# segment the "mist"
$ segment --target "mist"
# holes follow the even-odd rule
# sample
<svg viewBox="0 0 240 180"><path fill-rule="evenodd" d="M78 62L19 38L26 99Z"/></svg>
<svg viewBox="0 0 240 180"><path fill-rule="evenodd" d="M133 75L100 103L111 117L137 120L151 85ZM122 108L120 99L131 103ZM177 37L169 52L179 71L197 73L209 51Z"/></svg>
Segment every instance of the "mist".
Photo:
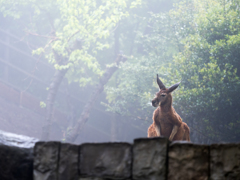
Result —
<svg viewBox="0 0 240 180"><path fill-rule="evenodd" d="M191 141L195 143L206 144L225 142L239 142L240 134L239 128L240 116L239 90L240 86L239 74L240 62L239 1L228 1L224 4L218 1L211 0L207 2L195 1L133 1L115 1L108 3L104 1L44 1L42 2L25 0L20 3L5 1L0 2L1 7L0 22L0 130L16 134L32 137L40 140L69 142L78 144L86 142L114 142L118 141L131 142L136 138L147 137L148 127L153 123L152 116L156 108L152 106L151 102L159 90L156 80L157 73L167 87L180 81L180 85L172 94L174 107L183 120L189 125Z"/></svg>

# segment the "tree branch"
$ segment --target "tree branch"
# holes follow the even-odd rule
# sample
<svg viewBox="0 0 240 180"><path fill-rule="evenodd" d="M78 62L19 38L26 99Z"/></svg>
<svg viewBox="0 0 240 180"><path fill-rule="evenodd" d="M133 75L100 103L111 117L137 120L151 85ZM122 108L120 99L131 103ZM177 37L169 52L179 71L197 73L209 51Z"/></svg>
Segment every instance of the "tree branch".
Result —
<svg viewBox="0 0 240 180"><path fill-rule="evenodd" d="M48 94L46 104L46 124L44 127L43 125L41 139L43 140L47 140L49 139L51 123L52 123L51 118L52 120L53 106L58 89L65 75L68 70L69 69L63 69L59 70L56 70L52 81L50 85ZM56 52L54 52L55 56L56 59L60 59L61 63L62 61L66 62L68 60L64 59L63 61L63 57L59 56Z"/></svg>
<svg viewBox="0 0 240 180"><path fill-rule="evenodd" d="M124 62L128 59L127 58L119 54L115 62L115 66L109 67L106 70L95 90L93 92L91 97L85 106L81 115L73 129L66 136L66 141L69 142L73 143L77 138L84 125L87 121L89 117L90 112L96 100L99 96L99 94L103 91L104 87L104 86L109 80L113 74L118 68L117 66L120 62Z"/></svg>

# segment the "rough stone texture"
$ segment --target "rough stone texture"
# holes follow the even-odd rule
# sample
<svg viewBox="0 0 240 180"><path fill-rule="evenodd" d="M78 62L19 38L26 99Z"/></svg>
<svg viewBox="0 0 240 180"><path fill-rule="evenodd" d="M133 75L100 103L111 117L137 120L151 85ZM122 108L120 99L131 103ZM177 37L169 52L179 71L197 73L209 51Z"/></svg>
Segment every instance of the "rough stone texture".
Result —
<svg viewBox="0 0 240 180"><path fill-rule="evenodd" d="M165 138L146 138L142 139L136 139L134 140L133 151L133 179L136 180L165 180L166 178L166 173L167 169L166 168L167 154L168 140Z"/></svg>
<svg viewBox="0 0 240 180"><path fill-rule="evenodd" d="M174 142L169 146L169 150L168 157L169 157L168 164L168 180L208 180L209 172L209 146L205 145L198 145L185 142Z"/></svg>
<svg viewBox="0 0 240 180"><path fill-rule="evenodd" d="M131 145L127 143L112 143L84 144L80 146L69 144L60 144L60 142L37 142L34 149L30 149L4 145L0 144L0 180L32 180L33 178L36 180L111 180L120 179L129 180L132 178L135 180L196 180L240 180L240 144L230 144L200 145L192 144L188 142L173 142L168 148L168 140L164 138L145 138L134 140L133 150Z"/></svg>
<svg viewBox="0 0 240 180"><path fill-rule="evenodd" d="M59 151L60 143L58 142L38 142L35 144L34 151L34 180L57 180L57 171Z"/></svg>
<svg viewBox="0 0 240 180"><path fill-rule="evenodd" d="M8 146L0 144L0 179L3 180L32 180L33 178L33 173L32 175L33 169L33 150L31 149L15 147Z"/></svg>
<svg viewBox="0 0 240 180"><path fill-rule="evenodd" d="M112 179L103 178L93 177L89 177L87 178L79 178L79 180L110 180ZM130 179L125 179L128 180L132 180Z"/></svg>
<svg viewBox="0 0 240 180"><path fill-rule="evenodd" d="M79 177L78 172L78 168L79 150L79 146L70 144L63 143L61 144L60 153L60 158L59 163L58 174L59 180L78 180Z"/></svg>
<svg viewBox="0 0 240 180"><path fill-rule="evenodd" d="M111 180L113 179L106 178L92 177L84 177L86 178L81 177L77 180ZM128 180L132 180L130 179L125 179Z"/></svg>
<svg viewBox="0 0 240 180"><path fill-rule="evenodd" d="M81 177L97 177L115 179L128 179L131 175L131 157L132 159L131 145L127 143L100 143L98 144L83 144L80 149L80 173Z"/></svg>
<svg viewBox="0 0 240 180"><path fill-rule="evenodd" d="M77 180L113 180L111 178L109 179L110 178L106 178L92 177L79 177L79 179ZM130 179L125 179L128 180L132 180ZM114 177L114 179L115 179L115 178Z"/></svg>
<svg viewBox="0 0 240 180"><path fill-rule="evenodd" d="M110 179L99 178L90 177L86 178L79 178L79 180L108 180Z"/></svg>
<svg viewBox="0 0 240 180"><path fill-rule="evenodd" d="M210 146L210 164L211 172L210 179L213 180L239 180L240 178L240 144L215 144Z"/></svg>

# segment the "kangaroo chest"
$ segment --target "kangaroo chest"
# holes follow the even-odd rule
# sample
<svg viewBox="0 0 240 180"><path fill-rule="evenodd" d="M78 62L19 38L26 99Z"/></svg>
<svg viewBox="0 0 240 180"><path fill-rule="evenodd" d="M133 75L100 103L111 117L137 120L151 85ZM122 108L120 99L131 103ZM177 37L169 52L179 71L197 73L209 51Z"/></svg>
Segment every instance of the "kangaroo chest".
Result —
<svg viewBox="0 0 240 180"><path fill-rule="evenodd" d="M173 127L172 119L177 117L173 117L175 116L169 113L163 113L160 111L159 110L159 114L157 119L156 119L160 125L161 135L167 137L169 137L172 131Z"/></svg>

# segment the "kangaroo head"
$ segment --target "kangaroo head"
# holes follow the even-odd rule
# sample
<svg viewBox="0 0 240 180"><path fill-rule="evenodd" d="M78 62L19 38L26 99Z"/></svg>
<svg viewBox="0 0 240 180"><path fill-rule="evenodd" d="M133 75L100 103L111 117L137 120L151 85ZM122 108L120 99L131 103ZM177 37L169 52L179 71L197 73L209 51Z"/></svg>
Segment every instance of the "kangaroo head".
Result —
<svg viewBox="0 0 240 180"><path fill-rule="evenodd" d="M179 86L180 82L175 84L168 88L167 89L159 78L157 73L157 82L160 90L158 91L160 92L157 92L155 97L152 101L152 106L156 107L162 105L166 104L167 102L170 103L172 102L172 98L171 93L172 92Z"/></svg>

